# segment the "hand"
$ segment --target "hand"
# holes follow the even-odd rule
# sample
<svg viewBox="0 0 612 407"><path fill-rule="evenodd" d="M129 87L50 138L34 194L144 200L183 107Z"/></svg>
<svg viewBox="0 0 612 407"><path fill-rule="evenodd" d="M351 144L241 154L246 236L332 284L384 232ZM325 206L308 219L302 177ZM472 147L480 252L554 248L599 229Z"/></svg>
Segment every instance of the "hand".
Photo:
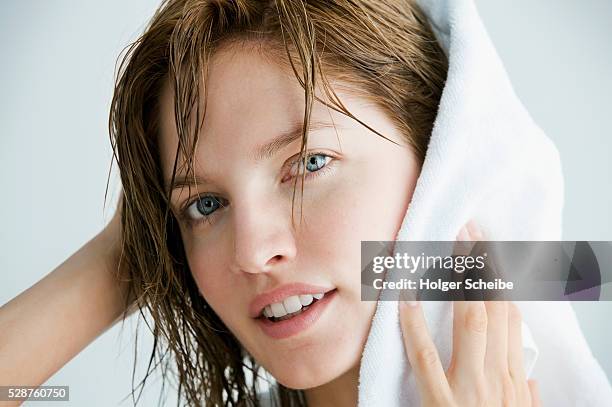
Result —
<svg viewBox="0 0 612 407"><path fill-rule="evenodd" d="M536 381L527 380L524 368L521 332L521 318L519 309L512 303L501 301L458 301L453 303L453 352L448 370L445 372L434 343L429 334L422 309L418 302L401 302L400 303L400 321L406 352L415 375L423 406L523 406L541 407ZM473 223L461 231L457 239L470 240L478 240L478 231Z"/></svg>

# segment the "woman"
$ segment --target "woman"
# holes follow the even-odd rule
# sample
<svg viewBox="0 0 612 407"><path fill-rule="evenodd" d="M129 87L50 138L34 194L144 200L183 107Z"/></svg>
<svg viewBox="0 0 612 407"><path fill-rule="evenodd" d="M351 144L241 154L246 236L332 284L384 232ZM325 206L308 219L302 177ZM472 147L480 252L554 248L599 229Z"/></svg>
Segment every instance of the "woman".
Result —
<svg viewBox="0 0 612 407"><path fill-rule="evenodd" d="M151 314L158 355L173 354L183 397L190 404L232 405L259 404L258 376L267 370L278 383L269 390L284 405L356 405L360 357L376 304L360 300L359 264L361 240L393 240L406 213L425 153L446 76L447 61L418 6L408 1L355 2L335 1L180 1L164 2L141 38L131 46L121 66L111 110L111 134L124 190L119 218L45 279L2 308L0 318L3 334L2 366L12 366L0 372L3 383L41 383L117 319L128 315L133 305ZM456 303L453 362L445 374L417 305L400 307L406 352L417 377L423 405L538 404L537 392L530 389L522 367L519 318L515 308L504 303ZM55 320L47 321L44 342L37 310L41 301ZM466 227L461 238L478 239L478 231ZM43 352L51 342L60 350L50 357ZM33 338L28 347L16 346L20 337ZM54 298L60 286L63 298Z"/></svg>

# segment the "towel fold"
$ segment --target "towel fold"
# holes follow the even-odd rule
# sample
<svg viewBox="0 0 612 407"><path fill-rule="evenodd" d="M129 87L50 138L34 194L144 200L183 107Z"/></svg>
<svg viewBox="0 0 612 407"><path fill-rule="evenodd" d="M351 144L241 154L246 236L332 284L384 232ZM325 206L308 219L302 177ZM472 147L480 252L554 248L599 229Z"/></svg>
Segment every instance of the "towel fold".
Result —
<svg viewBox="0 0 612 407"><path fill-rule="evenodd" d="M449 71L421 174L396 240L419 241L453 241L461 227L472 218L490 240L560 240L563 197L563 182L559 155L554 145L533 121L518 99L471 0L416 0L430 21L437 38L449 58ZM565 406L589 406L612 405L612 391L605 375L591 354L569 303L517 302L523 314L523 342L526 370L538 380L544 405ZM407 407L420 405L414 376L404 351L396 302L379 301L364 351L360 371L359 406ZM452 304L448 302L424 302L423 307L430 331L445 367L450 363L452 335Z"/></svg>

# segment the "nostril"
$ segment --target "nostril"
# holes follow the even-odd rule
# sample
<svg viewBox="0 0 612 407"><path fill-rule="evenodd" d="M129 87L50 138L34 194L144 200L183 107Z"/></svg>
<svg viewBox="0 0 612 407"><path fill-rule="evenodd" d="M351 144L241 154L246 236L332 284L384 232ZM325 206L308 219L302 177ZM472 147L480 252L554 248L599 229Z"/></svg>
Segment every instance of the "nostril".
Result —
<svg viewBox="0 0 612 407"><path fill-rule="evenodd" d="M277 255L275 256L269 260L270 265L271 264L274 264L281 261L283 256L281 255Z"/></svg>

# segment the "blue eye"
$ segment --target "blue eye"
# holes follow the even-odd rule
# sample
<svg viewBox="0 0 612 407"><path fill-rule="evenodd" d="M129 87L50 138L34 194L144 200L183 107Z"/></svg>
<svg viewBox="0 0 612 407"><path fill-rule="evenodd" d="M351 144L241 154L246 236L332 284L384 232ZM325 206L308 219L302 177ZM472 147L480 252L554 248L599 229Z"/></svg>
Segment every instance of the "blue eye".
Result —
<svg viewBox="0 0 612 407"><path fill-rule="evenodd" d="M187 213L190 219L198 219L203 217L207 217L211 215L219 208L223 206L223 205L217 197L210 195L204 195L193 202L187 209Z"/></svg>
<svg viewBox="0 0 612 407"><path fill-rule="evenodd" d="M332 157L328 155L320 153L314 153L307 156L305 169L311 173L319 171L323 168L328 164ZM292 167L291 171L291 175L295 176L302 173L295 174L294 167L298 166L302 169L302 161L297 159Z"/></svg>
<svg viewBox="0 0 612 407"><path fill-rule="evenodd" d="M326 161L325 157L321 154L315 154L308 157L308 158L306 166L307 170L312 172L317 171L323 167L326 163Z"/></svg>

